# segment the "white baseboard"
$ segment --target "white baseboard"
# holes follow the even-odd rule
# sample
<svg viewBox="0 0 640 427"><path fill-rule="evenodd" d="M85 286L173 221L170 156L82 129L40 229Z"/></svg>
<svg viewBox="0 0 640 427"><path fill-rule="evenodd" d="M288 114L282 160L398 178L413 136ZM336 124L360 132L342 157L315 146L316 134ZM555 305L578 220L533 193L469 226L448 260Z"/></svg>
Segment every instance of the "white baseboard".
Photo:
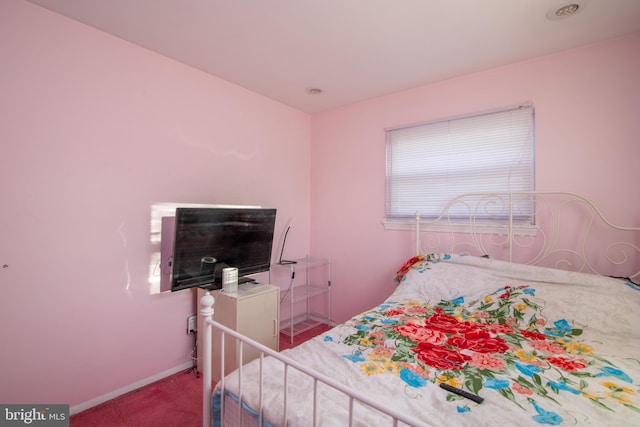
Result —
<svg viewBox="0 0 640 427"><path fill-rule="evenodd" d="M70 416L103 403L140 388L187 369L193 367L193 362L190 361L183 364L133 383L121 388L82 403L70 407Z"/></svg>

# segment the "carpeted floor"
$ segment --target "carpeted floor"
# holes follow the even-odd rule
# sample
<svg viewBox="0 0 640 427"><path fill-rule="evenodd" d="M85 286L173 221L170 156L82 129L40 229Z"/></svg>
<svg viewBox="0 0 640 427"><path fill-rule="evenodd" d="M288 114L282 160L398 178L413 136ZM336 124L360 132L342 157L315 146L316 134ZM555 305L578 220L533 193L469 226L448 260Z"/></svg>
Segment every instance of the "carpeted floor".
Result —
<svg viewBox="0 0 640 427"><path fill-rule="evenodd" d="M70 426L87 427L104 427L127 426L135 427L156 426L176 427L201 425L202 411L202 377L198 378L194 373L184 371L126 394L70 417Z"/></svg>
<svg viewBox="0 0 640 427"><path fill-rule="evenodd" d="M189 427L202 425L202 377L197 377L193 372L184 371L136 390L72 416L70 420L70 427ZM280 335L280 350L293 347L329 329L327 325L321 325L295 337L292 346L288 336Z"/></svg>

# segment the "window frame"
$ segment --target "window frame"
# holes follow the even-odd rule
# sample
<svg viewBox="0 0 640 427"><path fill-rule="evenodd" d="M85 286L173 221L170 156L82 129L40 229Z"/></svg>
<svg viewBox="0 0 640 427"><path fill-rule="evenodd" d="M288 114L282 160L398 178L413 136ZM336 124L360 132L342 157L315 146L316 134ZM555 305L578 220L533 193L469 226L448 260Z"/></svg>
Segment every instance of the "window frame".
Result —
<svg viewBox="0 0 640 427"><path fill-rule="evenodd" d="M390 145L396 143L393 139L394 131L428 129L423 132L428 135L432 126L440 126L454 122L460 123L486 117L490 120L497 115L514 112L520 113L527 118L526 124L526 137L519 139L516 144L522 145L522 150L528 150L525 168L525 173L521 176L526 178L518 188L511 188L508 182L507 189L493 190L486 190L486 192L497 192L504 193L508 191L535 191L535 109L531 102L521 104L488 111L419 123L385 129L386 135L386 143L385 147L387 159L385 165L385 215L383 221L385 229L407 230L415 228L415 216L418 212L425 222L430 222L439 215L433 213L424 215L418 208L410 214L405 207L403 215L390 215L390 203L400 203L401 201L389 201L392 192L390 180L395 179L391 174ZM535 205L521 218L516 218L514 225L525 234L529 234L535 227ZM448 231L452 231L451 224L456 231L464 232L469 229L468 225L470 220L469 215L463 215L458 218L453 216L446 218ZM495 229L494 224L506 224L508 220L508 215L500 215L490 220L482 217L474 218L474 227L486 225L487 233ZM441 143L437 138L430 141L421 141L425 144ZM462 191L461 194L483 192L478 190ZM507 172L503 177L507 184L511 172ZM492 174L491 170L487 168L482 172ZM441 206L440 210L446 205L445 201ZM455 197L459 194L453 194L451 198ZM481 152L480 147L475 152ZM421 177L422 182L427 180ZM447 141L450 135L446 135ZM423 182L417 185L425 185ZM441 228L432 226L436 229ZM418 157L422 159L427 157ZM472 178L469 182L473 182Z"/></svg>

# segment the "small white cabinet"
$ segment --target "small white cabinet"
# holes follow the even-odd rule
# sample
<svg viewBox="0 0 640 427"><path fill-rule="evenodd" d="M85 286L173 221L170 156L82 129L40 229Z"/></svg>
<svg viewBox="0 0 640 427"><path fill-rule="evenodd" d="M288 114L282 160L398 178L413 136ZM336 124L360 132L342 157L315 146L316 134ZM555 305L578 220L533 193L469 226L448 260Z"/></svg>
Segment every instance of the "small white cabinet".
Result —
<svg viewBox="0 0 640 427"><path fill-rule="evenodd" d="M293 342L295 336L320 324L331 325L331 262L329 258L304 257L287 264L273 264L270 273L270 281L275 284L275 275L280 281L288 277L289 283L286 288L281 286L282 297L281 304L288 304L288 319L283 319L281 326L281 332Z"/></svg>
<svg viewBox="0 0 640 427"><path fill-rule="evenodd" d="M229 293L218 291L210 291L215 300L214 307L214 320L278 352L279 346L279 288L271 285L246 283L238 286L238 291ZM224 375L238 368L238 357L239 345L233 337L225 336ZM212 379L217 382L221 379L221 333L214 329L212 347ZM242 363L245 364L259 356L259 351L244 345L242 351L243 359ZM202 345L197 345L197 370L202 373ZM198 335L204 332L204 323L201 315L198 311L197 320ZM206 291L198 288L198 302ZM202 342L202 338L197 341Z"/></svg>

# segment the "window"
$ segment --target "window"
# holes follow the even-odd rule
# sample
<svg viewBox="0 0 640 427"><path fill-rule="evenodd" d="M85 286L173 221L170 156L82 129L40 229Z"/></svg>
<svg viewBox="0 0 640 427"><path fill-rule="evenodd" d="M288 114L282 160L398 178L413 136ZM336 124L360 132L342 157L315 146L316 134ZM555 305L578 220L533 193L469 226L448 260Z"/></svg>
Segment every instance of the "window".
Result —
<svg viewBox="0 0 640 427"><path fill-rule="evenodd" d="M534 109L530 104L501 110L446 120L395 128L387 130L386 199L386 221L405 221L419 212L422 218L436 218L448 201L461 194L479 192L497 192L530 191L534 190ZM459 214L468 218L468 211Z"/></svg>

